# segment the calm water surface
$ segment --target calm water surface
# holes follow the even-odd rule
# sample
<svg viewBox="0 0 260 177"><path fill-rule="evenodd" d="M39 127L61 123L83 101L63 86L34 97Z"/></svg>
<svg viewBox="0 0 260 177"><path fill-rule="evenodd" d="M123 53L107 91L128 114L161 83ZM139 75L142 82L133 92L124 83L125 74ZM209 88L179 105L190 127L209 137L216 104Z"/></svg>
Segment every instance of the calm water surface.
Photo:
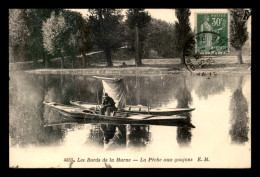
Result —
<svg viewBox="0 0 260 177"><path fill-rule="evenodd" d="M196 108L188 117L195 128L172 126L144 125L80 124L73 122L63 123L62 115L42 104L43 101L53 101L68 105L70 100L79 100L94 103L101 102L102 88L102 82L89 76L65 75L40 75L21 72L10 73L9 92L9 120L10 158L13 158L13 165L18 164L22 167L64 167L63 159L72 157L91 158L103 157L130 158L134 157L138 159L144 157L193 158L194 162L199 157L209 157L211 162L219 166L239 160L245 163L250 160L251 135L250 131L251 107L251 75L219 75L210 78L199 76L174 75L160 76L122 76L126 87L126 103L133 105L141 104L156 107L191 107ZM196 164L184 164L178 163L162 165L162 167L178 167L178 165L190 167ZM94 167L105 166L98 163L93 163ZM128 167L143 166L132 163ZM82 163L80 167L89 166ZM118 163L114 165L120 167Z"/></svg>

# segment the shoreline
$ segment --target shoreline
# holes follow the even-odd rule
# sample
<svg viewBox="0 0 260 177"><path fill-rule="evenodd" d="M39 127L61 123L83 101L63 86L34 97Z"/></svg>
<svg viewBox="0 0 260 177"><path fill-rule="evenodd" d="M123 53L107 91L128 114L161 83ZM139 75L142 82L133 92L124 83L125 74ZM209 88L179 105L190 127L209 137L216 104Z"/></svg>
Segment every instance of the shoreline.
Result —
<svg viewBox="0 0 260 177"><path fill-rule="evenodd" d="M186 68L182 68L179 70L169 70L169 68L145 67L137 67L115 68L100 68L78 69L40 69L26 70L24 71L28 73L41 74L54 74L75 75L155 75L159 74L160 75L181 74L203 74L201 73L207 74L211 73L222 74L251 74L251 67L246 66L248 67L246 67L241 68L237 67L215 68L196 69L195 71L191 72L187 69Z"/></svg>
<svg viewBox="0 0 260 177"><path fill-rule="evenodd" d="M54 74L77 75L157 75L180 74L189 74L210 73L214 72L218 74L222 73L247 74L251 74L251 56L243 56L244 60L244 64L237 64L236 57L232 56L224 56L220 57L214 58L214 64L207 65L201 68L196 65L195 71L189 71L186 67L182 65L179 59L142 59L143 65L144 66L136 67L134 59L122 61L114 61L114 67L107 67L105 62L101 63L97 63L87 68L74 68L76 69L68 68L64 69L58 68L40 68L36 69L30 68L22 69L10 67L8 72L23 71L28 73L41 74ZM191 59L192 63L197 63L196 59ZM122 62L125 62L126 66L122 66Z"/></svg>

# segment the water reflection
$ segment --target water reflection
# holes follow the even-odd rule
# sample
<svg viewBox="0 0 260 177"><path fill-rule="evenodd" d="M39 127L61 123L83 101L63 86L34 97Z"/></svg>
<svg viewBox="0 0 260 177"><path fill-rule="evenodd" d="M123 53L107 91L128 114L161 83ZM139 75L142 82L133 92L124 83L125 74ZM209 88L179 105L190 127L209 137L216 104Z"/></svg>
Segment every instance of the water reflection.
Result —
<svg viewBox="0 0 260 177"><path fill-rule="evenodd" d="M131 125L129 124L125 125L103 124L99 124L95 125L91 125L90 132L86 142L88 144L90 143L95 145L96 146L105 150L114 150L127 147L132 148L139 148L137 149L144 148L149 143L150 139L149 125Z"/></svg>
<svg viewBox="0 0 260 177"><path fill-rule="evenodd" d="M218 94L224 91L225 89L225 84L224 80L225 80L224 76L218 76L220 77L216 77L209 79L204 78L206 77L201 77L193 81L194 82L196 82L195 91L198 96L203 99L208 99L208 96Z"/></svg>
<svg viewBox="0 0 260 177"><path fill-rule="evenodd" d="M108 142L106 141L109 137L109 135L112 135L110 134L109 133L107 137L105 133L104 136L105 134L104 141L105 139L104 144L104 149L109 150L113 150L123 148L127 147L126 146L126 125L117 125L115 126L114 124L115 130L111 130L114 131L114 135L113 136Z"/></svg>
<svg viewBox="0 0 260 177"><path fill-rule="evenodd" d="M91 125L91 127L89 131L90 131L89 135L86 141L86 144L92 144L97 146L98 147L103 147L104 134L102 130L101 129L101 125L99 124L97 125Z"/></svg>
<svg viewBox="0 0 260 177"><path fill-rule="evenodd" d="M181 86L178 90L175 97L177 100L177 108L182 108L187 107L187 108L191 105L192 101L192 98L191 93L188 89L186 85L186 79L184 76ZM177 127L177 141L180 147L181 146L189 146L189 143L190 145L192 135L191 128L187 127ZM185 116L187 116L187 122L190 123L191 123L191 113L186 113Z"/></svg>
<svg viewBox="0 0 260 177"><path fill-rule="evenodd" d="M10 145L17 146L24 146L30 144L39 145L43 143L45 138L44 134L43 125L43 111L42 102L44 94L43 91L45 90L42 88L43 82L43 77L39 76L27 76L19 74L16 74L15 77L11 77L9 85L9 117L10 115L9 124L9 128L10 136L12 140Z"/></svg>
<svg viewBox="0 0 260 177"><path fill-rule="evenodd" d="M102 93L102 83L98 81L90 76L54 75L43 75L29 74L17 72L10 74L9 92L9 130L12 146L18 146L35 145L39 146L48 145L62 145L69 131L79 131L73 126L78 125L78 123L63 116L49 107L41 105L43 101L53 101L68 105L70 100L78 100L96 103L101 101ZM137 76L127 76L123 77L127 92L126 97L126 103L134 105L138 104L147 105L154 107L161 107L167 105L174 107L195 107L198 116L206 116L198 112L200 104L192 105L193 98L201 98L209 104L213 104L210 96L216 95L220 95L231 90L232 97L230 99L230 124L231 122L230 134L232 142L241 143L248 141L248 104L246 99L242 92L243 81L249 78L233 76L219 76L213 79L207 79L200 77L185 77L182 75L172 76L153 76L149 77ZM101 148L105 149L130 148L144 148L151 143L151 134L154 133L149 125L116 125L100 123L91 126L86 133L89 132L89 136L85 141L86 144L95 144ZM190 127L176 127L171 127L171 131L177 132L176 139L172 140L181 147L186 146L190 146L196 136ZM207 115L203 120L208 121L215 115ZM187 122L191 123L191 114L187 114ZM193 122L198 118L193 115ZM234 84L239 79L238 86ZM223 119L229 119L229 117L223 117ZM163 125L161 129L163 133ZM200 124L200 122L195 123Z"/></svg>
<svg viewBox="0 0 260 177"><path fill-rule="evenodd" d="M146 147L146 145L150 142L150 138L149 125L127 125L126 127L127 133L126 131L127 135L126 146L129 147L139 148L140 149Z"/></svg>
<svg viewBox="0 0 260 177"><path fill-rule="evenodd" d="M65 132L63 127L58 125L54 126L49 126L44 128L44 134L45 138L43 138L43 143L45 144L52 145L50 144L54 145L58 145L62 143L65 137Z"/></svg>
<svg viewBox="0 0 260 177"><path fill-rule="evenodd" d="M231 97L230 104L230 108L229 106L230 112L230 119L231 127L229 133L231 137L231 141L234 143L242 143L242 144L248 141L248 134L249 128L248 124L249 120L248 113L248 104L246 99L244 95L243 94L242 90L243 76L240 76L238 81L238 85L236 90L233 93Z"/></svg>

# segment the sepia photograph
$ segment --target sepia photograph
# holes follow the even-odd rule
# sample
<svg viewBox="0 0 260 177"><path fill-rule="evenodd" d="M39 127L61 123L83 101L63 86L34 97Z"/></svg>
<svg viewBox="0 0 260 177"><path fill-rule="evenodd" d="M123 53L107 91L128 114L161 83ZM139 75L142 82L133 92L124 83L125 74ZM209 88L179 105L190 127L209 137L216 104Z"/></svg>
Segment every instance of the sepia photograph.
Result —
<svg viewBox="0 0 260 177"><path fill-rule="evenodd" d="M251 169L251 28L252 8L224 8L220 9L192 8L86 8L77 9L67 8L9 8L9 161L9 169L48 168L160 168Z"/></svg>

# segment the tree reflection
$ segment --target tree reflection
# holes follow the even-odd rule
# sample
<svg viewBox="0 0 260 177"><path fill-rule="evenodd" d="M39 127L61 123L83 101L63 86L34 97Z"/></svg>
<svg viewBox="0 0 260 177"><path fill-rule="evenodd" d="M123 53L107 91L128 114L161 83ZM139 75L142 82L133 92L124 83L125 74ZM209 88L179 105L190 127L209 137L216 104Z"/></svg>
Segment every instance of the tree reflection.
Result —
<svg viewBox="0 0 260 177"><path fill-rule="evenodd" d="M65 136L64 131L61 126L57 125L55 126L48 126L44 128L44 131L42 135L41 142L42 143L46 145L54 144L58 144L63 140Z"/></svg>
<svg viewBox="0 0 260 177"><path fill-rule="evenodd" d="M104 134L104 143L107 144L108 144L110 140L114 137L116 130L116 126L112 124L101 124L101 127Z"/></svg>
<svg viewBox="0 0 260 177"><path fill-rule="evenodd" d="M75 92L76 92L75 96L75 100L77 100L92 103L97 103L99 99L99 104L102 97L102 87L101 82L97 82L97 79L91 77L83 76L79 76L75 78Z"/></svg>
<svg viewBox="0 0 260 177"><path fill-rule="evenodd" d="M146 146L150 141L150 134L149 130L150 126L148 125L132 125L128 124L127 126L126 124L126 145L127 147L142 148L146 147Z"/></svg>
<svg viewBox="0 0 260 177"><path fill-rule="evenodd" d="M88 144L90 143L95 145L99 147L103 147L103 144L104 134L101 128L101 125L99 124L95 125L91 125L90 132L86 142Z"/></svg>
<svg viewBox="0 0 260 177"><path fill-rule="evenodd" d="M105 124L99 124L95 125L92 125L91 127L89 136L86 143L90 143L102 148L106 150L114 150L120 148L125 148L126 144L126 129L125 125L121 125Z"/></svg>
<svg viewBox="0 0 260 177"><path fill-rule="evenodd" d="M105 126L103 125L102 131L103 129L104 133L104 149L109 150L113 150L121 148L125 148L126 146L126 126L124 125L115 125L109 124Z"/></svg>
<svg viewBox="0 0 260 177"><path fill-rule="evenodd" d="M203 77L198 77L192 82L196 82L195 85L195 92L198 96L199 98L208 99L208 96L211 95L215 95L220 93L224 91L225 90L224 83L224 76L219 76L211 79L207 79Z"/></svg>
<svg viewBox="0 0 260 177"><path fill-rule="evenodd" d="M234 143L242 144L248 141L248 133L249 129L248 124L249 119L248 114L248 104L246 99L242 92L242 86L243 78L244 77L240 76L238 83L237 89L234 91L231 97L230 104L230 108L229 106L231 118L230 120L231 124L231 128L229 132L229 133L231 137L231 141Z"/></svg>
<svg viewBox="0 0 260 177"><path fill-rule="evenodd" d="M186 84L186 78L184 77L181 85L182 85L178 90L175 97L177 100L177 108L188 108L190 105L192 101L192 97L190 91L187 89ZM192 135L191 130L191 128L185 127L177 127L177 142L181 147L186 146L187 146L190 144ZM187 123L191 123L191 113L186 113L185 116L187 116Z"/></svg>
<svg viewBox="0 0 260 177"><path fill-rule="evenodd" d="M162 107L164 103L168 102L171 97L171 95L175 93L176 91L176 86L178 86L180 81L181 81L179 77L161 76L150 76L152 77L144 76L136 76L134 77L125 77L124 80L127 89L126 102L128 104L135 105L140 104L145 105L150 104L148 105L154 108L161 107Z"/></svg>

